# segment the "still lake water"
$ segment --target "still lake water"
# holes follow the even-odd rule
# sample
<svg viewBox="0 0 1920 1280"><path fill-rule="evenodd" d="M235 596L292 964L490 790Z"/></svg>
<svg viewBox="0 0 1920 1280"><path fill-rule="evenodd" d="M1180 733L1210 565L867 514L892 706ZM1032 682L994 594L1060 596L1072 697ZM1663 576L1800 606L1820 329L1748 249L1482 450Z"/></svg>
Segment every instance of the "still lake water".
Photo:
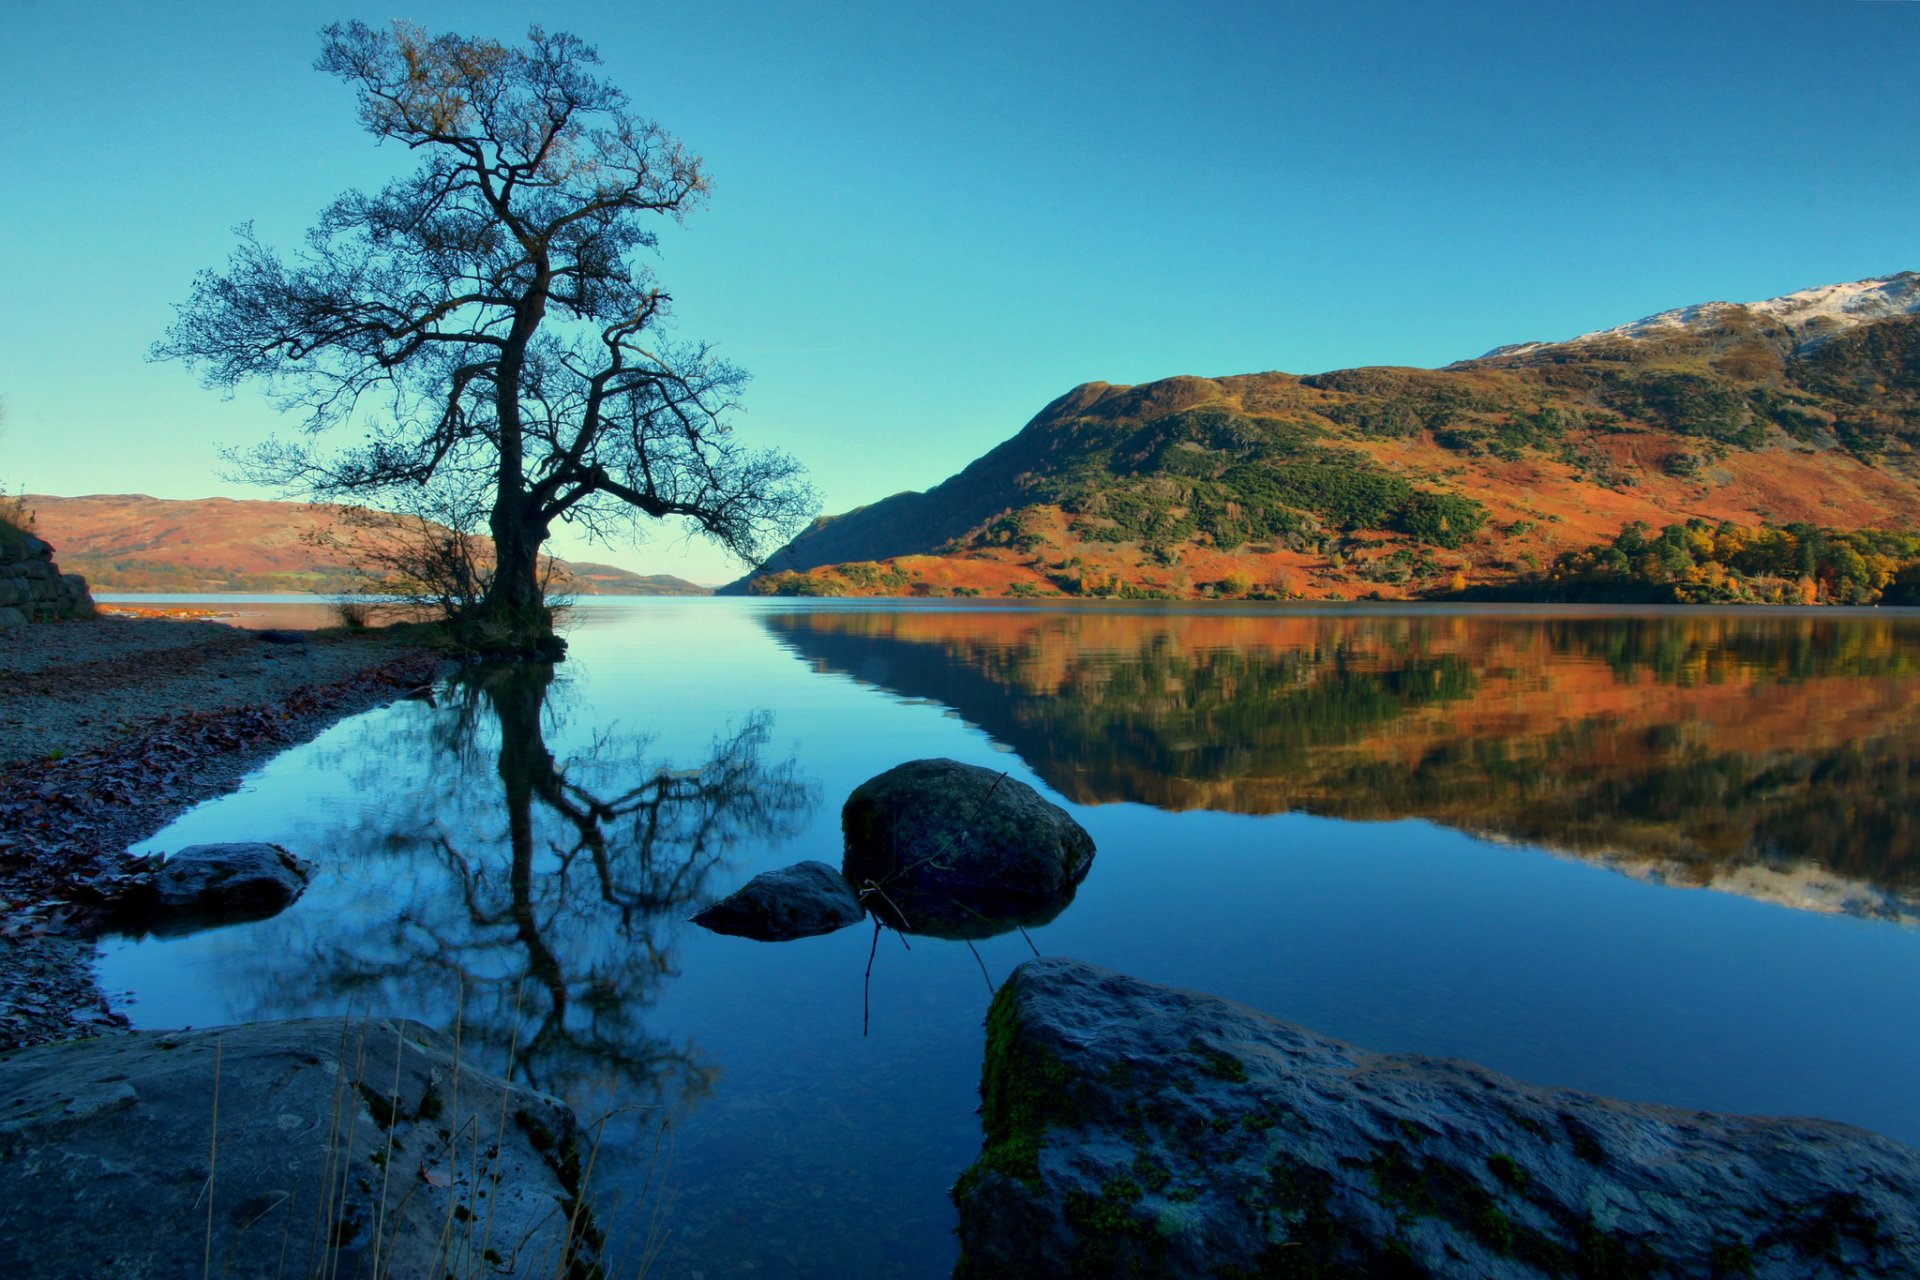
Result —
<svg viewBox="0 0 1920 1280"><path fill-rule="evenodd" d="M101 976L144 1027L375 1010L460 1029L467 1059L518 1075L609 1121L593 1181L622 1241L645 1236L625 1215L656 1209L668 1234L655 1276L943 1276L955 1255L946 1189L978 1151L977 1088L988 989L1037 949L1232 998L1368 1048L1467 1058L1528 1081L1698 1108L1836 1118L1920 1144L1920 615L1861 613L1029 608L806 601L594 599L578 609L569 661L553 669L471 670L428 703L404 702L344 722L159 833L144 849L226 839L277 840L319 865L306 897L277 919L175 939L113 943ZM758 872L809 858L839 862L838 805L857 783L903 760L944 755L1005 770L1073 811L1100 850L1076 900L1051 924L974 943L883 935L866 991L870 927L777 946L709 934L683 920Z"/></svg>

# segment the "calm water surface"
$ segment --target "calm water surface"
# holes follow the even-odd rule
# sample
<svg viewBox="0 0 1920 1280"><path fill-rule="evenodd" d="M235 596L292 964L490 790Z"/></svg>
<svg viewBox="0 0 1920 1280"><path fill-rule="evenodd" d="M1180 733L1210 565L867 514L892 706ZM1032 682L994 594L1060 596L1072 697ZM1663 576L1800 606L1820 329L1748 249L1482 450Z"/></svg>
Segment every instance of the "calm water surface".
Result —
<svg viewBox="0 0 1920 1280"><path fill-rule="evenodd" d="M1005 770L1073 810L1100 848L1076 900L1030 946L1233 998L1369 1048L1469 1058L1526 1080L1692 1107L1838 1118L1920 1143L1920 927L1920 620L1910 616L1681 611L1653 614L1056 610L702 600L588 600L558 669L473 670L426 703L403 703L345 722L154 837L156 850L216 839L275 839L320 865L308 895L278 919L176 939L115 943L102 976L147 1027L373 1010L461 1030L467 1057L518 1074L608 1122L595 1182L629 1244L655 1211L669 1235L653 1275L944 1276L954 1256L946 1189L978 1150L977 1084L988 988L1033 952L1019 931L973 943L883 935L865 991L870 927L779 946L710 935L683 919L757 872L810 857L838 863L838 805L858 782L910 757L948 756Z"/></svg>

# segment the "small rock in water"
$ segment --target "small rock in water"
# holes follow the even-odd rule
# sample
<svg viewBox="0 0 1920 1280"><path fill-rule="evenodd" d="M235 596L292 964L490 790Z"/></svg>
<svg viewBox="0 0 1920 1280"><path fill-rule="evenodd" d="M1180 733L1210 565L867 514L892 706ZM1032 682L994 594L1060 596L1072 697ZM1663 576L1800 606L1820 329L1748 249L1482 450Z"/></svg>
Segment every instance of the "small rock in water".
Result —
<svg viewBox="0 0 1920 1280"><path fill-rule="evenodd" d="M312 867L280 846L261 841L193 845L173 853L154 875L153 888L158 902L168 909L202 911L278 911L299 896L306 886Z"/></svg>
<svg viewBox="0 0 1920 1280"><path fill-rule="evenodd" d="M178 933L217 924L263 919L278 913L302 894L311 874L311 865L278 845L261 842L236 842L190 846L177 851L148 876L132 880L130 888L112 904L122 927L157 933Z"/></svg>
<svg viewBox="0 0 1920 1280"><path fill-rule="evenodd" d="M783 941L824 934L858 923L865 915L859 900L841 873L824 862L807 861L753 877L745 886L693 916L691 921L718 933L767 941Z"/></svg>

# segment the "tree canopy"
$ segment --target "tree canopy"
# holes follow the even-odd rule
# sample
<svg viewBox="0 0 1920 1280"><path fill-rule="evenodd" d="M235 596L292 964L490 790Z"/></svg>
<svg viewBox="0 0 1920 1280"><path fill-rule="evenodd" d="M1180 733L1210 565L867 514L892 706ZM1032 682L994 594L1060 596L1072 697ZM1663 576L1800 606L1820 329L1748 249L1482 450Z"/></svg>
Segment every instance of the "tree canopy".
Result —
<svg viewBox="0 0 1920 1280"><path fill-rule="evenodd" d="M424 31L403 22L381 31L356 22L326 27L318 67L353 87L362 126L419 154L418 167L375 192L347 191L323 210L300 252L283 257L242 226L239 246L224 270L201 272L154 355L195 366L211 388L259 382L282 408L300 415L300 431L234 456L245 477L323 496L378 502L382 494L433 484L476 485L488 493L497 564L487 610L501 619L546 626L535 567L554 521L576 522L601 537L632 516L679 517L749 562L811 514L816 502L798 464L784 452L743 448L730 430L745 375L703 344L672 341L662 329L671 301L643 259L657 247L653 218L680 218L706 198L709 183L699 158L658 125L634 114L623 91L594 75L598 53L575 36L532 28L523 47ZM342 445L329 432L346 425L361 438Z"/></svg>

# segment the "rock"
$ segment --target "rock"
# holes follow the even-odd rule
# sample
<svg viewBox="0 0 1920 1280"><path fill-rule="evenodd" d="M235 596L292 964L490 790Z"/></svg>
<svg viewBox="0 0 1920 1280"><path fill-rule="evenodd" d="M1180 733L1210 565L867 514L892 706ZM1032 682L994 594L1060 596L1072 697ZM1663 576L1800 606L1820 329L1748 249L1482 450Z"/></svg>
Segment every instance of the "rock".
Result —
<svg viewBox="0 0 1920 1280"><path fill-rule="evenodd" d="M176 851L147 876L134 879L132 889L112 905L120 926L145 932L174 933L221 923L261 919L277 914L301 895L311 874L311 865L276 844L257 842L193 845Z"/></svg>
<svg viewBox="0 0 1920 1280"><path fill-rule="evenodd" d="M70 602L71 616L79 618L91 618L97 616L97 610L92 599L87 581L83 575L76 573L65 573L60 575L61 593Z"/></svg>
<svg viewBox="0 0 1920 1280"><path fill-rule="evenodd" d="M1089 870L1095 851L1091 836L1068 814L1025 784L996 771L945 759L910 761L867 781L854 791L843 807L844 873L878 917L897 928L943 936L983 936L1058 915Z"/></svg>
<svg viewBox="0 0 1920 1280"><path fill-rule="evenodd" d="M49 543L26 531L8 525L0 528L0 565L29 564L36 562L51 562L53 555L53 548Z"/></svg>
<svg viewBox="0 0 1920 1280"><path fill-rule="evenodd" d="M1920 1276L1920 1152L1862 1130L1820 1120L1747 1118L1636 1104L1518 1083L1471 1064L1363 1051L1218 998L1160 987L1078 962L1053 959L1024 963L1000 990L988 1015L982 1155L955 1187L963 1255L955 1276L1412 1276L1524 1278L1566 1276L1791 1278Z"/></svg>
<svg viewBox="0 0 1920 1280"><path fill-rule="evenodd" d="M325 1018L182 1033L132 1033L23 1050L0 1061L0 1272L13 1280L184 1280L201 1276L563 1276L570 1244L590 1228L586 1213L575 1214L576 1121L564 1104L461 1063L452 1039L409 1020Z"/></svg>
<svg viewBox="0 0 1920 1280"><path fill-rule="evenodd" d="M96 612L84 578L76 574L62 574L53 560L53 548L44 541L0 519L0 627L12 627L35 621L94 617Z"/></svg>
<svg viewBox="0 0 1920 1280"><path fill-rule="evenodd" d="M840 871L820 861L807 861L755 876L737 891L691 917L692 922L718 933L767 941L783 941L829 933L860 922L866 915L860 901Z"/></svg>

